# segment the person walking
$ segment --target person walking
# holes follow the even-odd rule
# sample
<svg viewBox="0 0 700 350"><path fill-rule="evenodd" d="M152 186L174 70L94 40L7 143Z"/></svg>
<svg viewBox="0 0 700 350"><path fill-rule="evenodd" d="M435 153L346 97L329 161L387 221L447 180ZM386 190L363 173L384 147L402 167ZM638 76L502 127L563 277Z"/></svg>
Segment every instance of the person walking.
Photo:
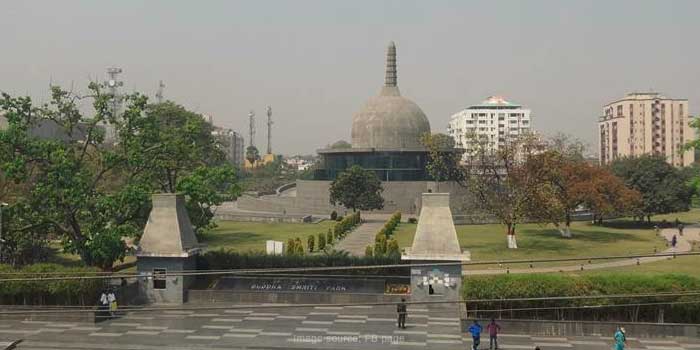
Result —
<svg viewBox="0 0 700 350"><path fill-rule="evenodd" d="M480 336L482 329L481 325L478 322L478 320L474 320L473 324L469 327L468 331L471 333L473 340L473 350L478 350L478 348L480 344Z"/></svg>
<svg viewBox="0 0 700 350"><path fill-rule="evenodd" d="M501 329L500 325L499 325L494 321L496 320L492 318L490 323L487 325L487 329L489 333L490 341L490 349L493 349L498 350L498 345L497 336Z"/></svg>
<svg viewBox="0 0 700 350"><path fill-rule="evenodd" d="M400 302L397 306L398 322L398 328L405 329L406 327L405 325L407 313L407 307L405 303L405 299L403 297Z"/></svg>
<svg viewBox="0 0 700 350"><path fill-rule="evenodd" d="M626 337L624 328L619 326L614 334L614 338L615 342L614 350L624 350L626 342Z"/></svg>
<svg viewBox="0 0 700 350"><path fill-rule="evenodd" d="M673 235L671 240L671 244L672 248L676 248L677 242L677 236L675 235Z"/></svg>
<svg viewBox="0 0 700 350"><path fill-rule="evenodd" d="M117 309L117 300L113 290L110 290L108 294L107 293L107 298L109 305L109 314L111 318L115 317Z"/></svg>
<svg viewBox="0 0 700 350"><path fill-rule="evenodd" d="M678 231L680 236L683 236L684 225L681 223L679 223L678 226Z"/></svg>
<svg viewBox="0 0 700 350"><path fill-rule="evenodd" d="M109 303L107 293L106 289L105 291L104 289L100 296L99 301L99 307L100 311L99 313L100 317L107 318L109 314Z"/></svg>

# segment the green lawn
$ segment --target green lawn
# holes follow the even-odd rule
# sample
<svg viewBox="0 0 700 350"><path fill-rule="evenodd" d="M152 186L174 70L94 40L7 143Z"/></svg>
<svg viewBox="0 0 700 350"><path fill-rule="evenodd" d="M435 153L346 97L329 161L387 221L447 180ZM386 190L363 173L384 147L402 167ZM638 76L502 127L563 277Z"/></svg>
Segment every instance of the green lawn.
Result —
<svg viewBox="0 0 700 350"><path fill-rule="evenodd" d="M472 260L501 260L547 258L585 256L595 256L646 253L652 253L655 246L660 250L665 247L664 241L655 236L653 229L631 229L595 226L588 223L577 222L572 225L573 238L569 239L561 238L559 232L551 226L542 226L534 224L525 224L518 226L517 233L518 249L507 249L504 226L495 224L481 225L460 225L456 226L459 241L462 248L471 252ZM411 246L416 225L402 223L395 235L401 247Z"/></svg>
<svg viewBox="0 0 700 350"><path fill-rule="evenodd" d="M326 220L316 224L308 223L265 223L249 222L221 221L217 222L218 227L203 236L200 242L207 245L207 248L212 250L221 248L230 249L241 252L246 251L265 251L265 242L268 240L286 241L290 238L294 238L299 237L305 246L307 237L311 234L317 235L321 232L326 232L336 223L331 221Z"/></svg>

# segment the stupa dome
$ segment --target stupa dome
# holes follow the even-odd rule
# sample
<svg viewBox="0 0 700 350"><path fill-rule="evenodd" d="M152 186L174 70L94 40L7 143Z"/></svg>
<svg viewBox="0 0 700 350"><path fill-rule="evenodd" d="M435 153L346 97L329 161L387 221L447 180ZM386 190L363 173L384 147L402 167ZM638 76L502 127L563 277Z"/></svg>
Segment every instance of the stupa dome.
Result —
<svg viewBox="0 0 700 350"><path fill-rule="evenodd" d="M423 148L420 139L423 134L430 133L430 124L425 114L416 103L401 96L397 83L396 58L396 48L392 41L387 49L387 64L385 84L378 96L369 99L362 110L353 116L352 135L352 148L361 148L394 149L409 148Z"/></svg>

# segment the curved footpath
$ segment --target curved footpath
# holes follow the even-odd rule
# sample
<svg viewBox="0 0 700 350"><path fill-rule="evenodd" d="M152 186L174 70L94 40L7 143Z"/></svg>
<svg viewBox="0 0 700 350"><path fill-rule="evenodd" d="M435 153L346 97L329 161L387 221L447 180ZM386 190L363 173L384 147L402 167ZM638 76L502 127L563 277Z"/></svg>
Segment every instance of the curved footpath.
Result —
<svg viewBox="0 0 700 350"><path fill-rule="evenodd" d="M573 265L546 267L510 269L505 268L499 269L469 270L463 270L463 275L485 275L494 274L517 273L521 274L526 273L570 272L577 271L581 271L583 265L584 270L600 269L629 266L664 260L673 258L666 256L659 256L657 257L650 257L619 260L601 263L597 263L580 265ZM678 235L678 230L674 228L665 229L661 230L660 235L668 242L670 242L674 234L677 236L677 244L676 248L671 248L669 243L669 247L659 254L691 252L692 248L692 242L700 242L700 225L692 225L685 228L683 236Z"/></svg>

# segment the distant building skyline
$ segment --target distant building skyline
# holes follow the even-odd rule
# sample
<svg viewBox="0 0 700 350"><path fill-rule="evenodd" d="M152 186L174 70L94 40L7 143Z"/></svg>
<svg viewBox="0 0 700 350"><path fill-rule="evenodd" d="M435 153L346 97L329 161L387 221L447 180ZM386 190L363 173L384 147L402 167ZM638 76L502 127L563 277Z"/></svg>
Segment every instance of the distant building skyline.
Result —
<svg viewBox="0 0 700 350"><path fill-rule="evenodd" d="M606 104L603 108L603 115L599 117L598 128L598 142L599 160L601 164L606 164L619 158L631 156L637 156L649 154L664 156L669 164L679 167L691 165L695 160L694 151L682 149L685 144L696 137L696 132L689 124L691 120L688 109L688 100L684 98L672 98L664 96L657 92L631 92L622 98Z"/></svg>

